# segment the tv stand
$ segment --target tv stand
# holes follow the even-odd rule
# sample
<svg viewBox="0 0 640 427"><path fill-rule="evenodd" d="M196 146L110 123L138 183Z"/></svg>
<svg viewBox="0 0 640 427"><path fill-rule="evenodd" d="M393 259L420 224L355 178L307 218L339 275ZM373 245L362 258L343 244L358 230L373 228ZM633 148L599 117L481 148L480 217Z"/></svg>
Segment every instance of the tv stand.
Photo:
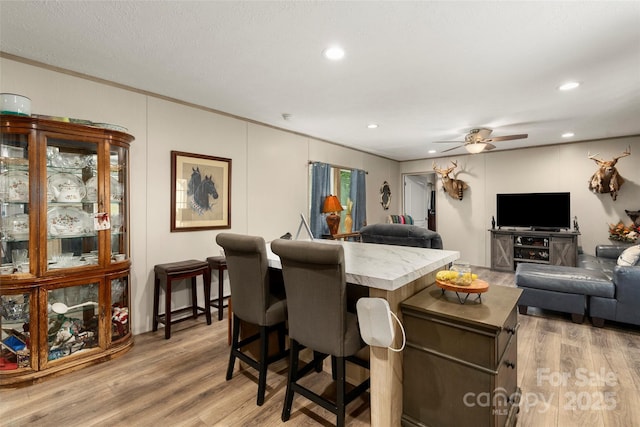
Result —
<svg viewBox="0 0 640 427"><path fill-rule="evenodd" d="M491 269L499 271L514 271L518 264L522 262L555 265L576 266L577 260L577 239L579 235L578 231L525 230L491 229Z"/></svg>
<svg viewBox="0 0 640 427"><path fill-rule="evenodd" d="M561 232L561 229L560 228L556 228L538 227L531 227L530 231L549 232L553 232L557 233Z"/></svg>

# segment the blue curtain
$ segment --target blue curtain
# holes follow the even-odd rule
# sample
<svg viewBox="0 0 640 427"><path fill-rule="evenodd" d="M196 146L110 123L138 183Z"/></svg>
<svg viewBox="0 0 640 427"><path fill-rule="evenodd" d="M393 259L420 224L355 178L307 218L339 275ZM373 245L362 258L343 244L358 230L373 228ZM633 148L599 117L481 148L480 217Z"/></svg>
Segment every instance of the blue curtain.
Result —
<svg viewBox="0 0 640 427"><path fill-rule="evenodd" d="M366 172L362 170L357 170L355 169L351 171L351 180L350 197L353 202L352 219L353 217L353 230L356 231L360 230L366 224L366 182L365 180Z"/></svg>
<svg viewBox="0 0 640 427"><path fill-rule="evenodd" d="M323 234L329 234L328 226L322 212L322 210L325 198L331 193L330 183L331 171L331 165L319 162L314 162L311 166L311 200L310 227L313 234L314 238L321 238Z"/></svg>

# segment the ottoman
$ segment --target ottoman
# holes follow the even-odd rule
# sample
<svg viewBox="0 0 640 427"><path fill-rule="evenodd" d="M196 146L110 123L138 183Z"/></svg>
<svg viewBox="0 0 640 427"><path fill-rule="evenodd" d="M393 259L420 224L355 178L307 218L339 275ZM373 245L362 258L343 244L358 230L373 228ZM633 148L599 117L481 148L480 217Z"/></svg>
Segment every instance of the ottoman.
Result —
<svg viewBox="0 0 640 427"><path fill-rule="evenodd" d="M519 299L518 304L520 314L526 314L529 306L561 312L570 313L574 323L582 323L587 309L588 297L593 296L613 298L615 293L615 287L610 278L600 271L574 267L549 265L545 264L519 263L516 269L515 284L524 291Z"/></svg>

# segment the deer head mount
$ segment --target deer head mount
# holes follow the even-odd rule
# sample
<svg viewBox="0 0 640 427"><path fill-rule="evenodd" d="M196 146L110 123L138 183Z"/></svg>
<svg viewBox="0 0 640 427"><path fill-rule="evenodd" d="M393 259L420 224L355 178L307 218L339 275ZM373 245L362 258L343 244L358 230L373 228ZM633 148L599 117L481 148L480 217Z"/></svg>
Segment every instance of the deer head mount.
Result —
<svg viewBox="0 0 640 427"><path fill-rule="evenodd" d="M640 227L640 210L633 211L625 209L625 213L630 217L636 227Z"/></svg>
<svg viewBox="0 0 640 427"><path fill-rule="evenodd" d="M462 200L464 190L468 188L468 186L464 181L452 178L448 175L457 167L457 162L452 161L453 166L449 168L445 169L440 169L434 161L433 164L433 170L440 175L443 186L443 190L450 196L455 199Z"/></svg>
<svg viewBox="0 0 640 427"><path fill-rule="evenodd" d="M598 166L598 170L593 174L589 182L589 189L595 193L609 193L614 201L616 200L618 192L625 180L619 174L615 166L616 166L618 159L625 157L630 155L630 145L629 148L620 155L609 161L602 160L597 158L598 153L591 155L588 152L588 158L594 160Z"/></svg>

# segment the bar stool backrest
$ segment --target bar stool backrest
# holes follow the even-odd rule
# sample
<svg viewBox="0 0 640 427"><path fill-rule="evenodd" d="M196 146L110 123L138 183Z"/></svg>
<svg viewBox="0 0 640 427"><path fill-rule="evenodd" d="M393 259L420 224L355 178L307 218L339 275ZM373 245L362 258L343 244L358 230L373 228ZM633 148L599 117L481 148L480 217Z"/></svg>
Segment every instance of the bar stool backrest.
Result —
<svg viewBox="0 0 640 427"><path fill-rule="evenodd" d="M269 303L270 288L266 247L264 239L258 236L251 236L232 233L221 233L216 236L216 242L224 249L230 282L231 294L233 298L233 311L237 317L247 322L262 326L270 323L267 314Z"/></svg>

